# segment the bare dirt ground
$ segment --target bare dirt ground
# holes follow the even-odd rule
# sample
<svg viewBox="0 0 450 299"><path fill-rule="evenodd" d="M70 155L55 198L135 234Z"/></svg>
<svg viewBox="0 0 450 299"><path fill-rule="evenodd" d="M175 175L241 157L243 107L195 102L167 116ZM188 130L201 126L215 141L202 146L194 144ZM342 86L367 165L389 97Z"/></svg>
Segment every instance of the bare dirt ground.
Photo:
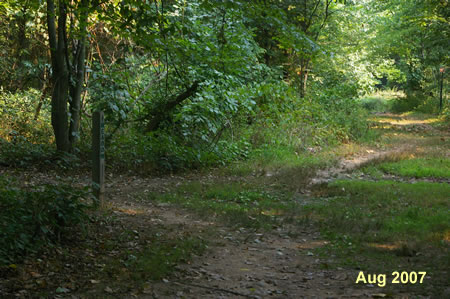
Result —
<svg viewBox="0 0 450 299"><path fill-rule="evenodd" d="M135 294L143 298L288 298L348 298L382 296L382 290L374 285L359 287L354 284L358 271L336 270L325 270L328 261L313 255L312 250L326 244L315 227L306 224L303 228L285 226L276 228L273 232L260 232L242 228L234 231L220 223L198 220L196 216L185 211L175 209L171 206L129 201L117 200L112 204L120 211L148 211L150 220L156 215L158 220L168 226L176 226L187 232L198 232L207 227L214 229L216 238L211 243L215 244L202 256L196 258L189 264L180 265L176 275L161 282L154 282L145 290L145 294ZM151 180L146 186L157 186Z"/></svg>
<svg viewBox="0 0 450 299"><path fill-rule="evenodd" d="M90 233L90 237L84 240L88 246L80 246L66 251L57 249L53 256L45 256L35 260L31 259L10 274L0 276L0 293L2 298L154 298L379 298L387 297L402 298L425 298L410 294L399 289L394 293L386 294L384 289L374 284L355 284L359 269L331 269L328 265L333 262L334 256L318 257L313 250L324 246L327 242L313 225L274 227L272 231L257 231L246 228L233 229L213 218L208 221L190 212L171 205L142 200L142 196L153 191L171 190L180 184L199 179L197 175L187 176L172 176L157 178L146 178L125 174L107 176L106 210L113 215L114 221L98 224L98 231ZM180 236L199 235L208 239L209 247L203 255L195 257L187 263L178 265L176 273L158 281L149 281L136 289L130 280L131 275L121 266L112 269L123 269L124 274L107 272L108 263L114 259L119 259L124 251L134 253L150 243L149 238L159 234ZM410 144L383 150L369 150L341 162L337 167L321 171L311 180L312 184L327 182L358 168L372 160L408 150ZM37 183L50 183L60 180L57 173L40 174L33 171L15 171L4 168L0 173L16 177L25 185L31 186ZM89 175L79 174L70 177L80 185L89 185ZM124 241L108 246L108 239L121 240L122 236ZM207 175L200 178L205 181L214 181L216 177ZM411 123L408 119L408 125L418 126L429 125Z"/></svg>

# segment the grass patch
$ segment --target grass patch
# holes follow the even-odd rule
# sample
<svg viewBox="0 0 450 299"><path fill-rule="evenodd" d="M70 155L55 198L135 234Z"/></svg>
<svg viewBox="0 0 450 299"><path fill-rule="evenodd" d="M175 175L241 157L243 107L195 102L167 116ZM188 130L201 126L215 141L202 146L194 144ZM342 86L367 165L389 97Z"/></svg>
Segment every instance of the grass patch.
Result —
<svg viewBox="0 0 450 299"><path fill-rule="evenodd" d="M378 165L378 168L382 170L383 172L402 176L420 178L450 178L450 159L446 158L417 158L415 159L411 159L394 162L388 162Z"/></svg>
<svg viewBox="0 0 450 299"><path fill-rule="evenodd" d="M448 217L450 186L446 184L420 182L415 184L401 183L390 181L371 182L365 181L338 181L326 187L326 196L329 197L325 204L318 204L310 207L323 221L324 227L331 231L344 233L353 235L354 239L363 242L410 242L417 242L442 241L450 228L450 218Z"/></svg>
<svg viewBox="0 0 450 299"><path fill-rule="evenodd" d="M211 217L211 215L227 222L235 226L269 229L280 224L281 220L292 219L299 206L296 202L288 200L290 194L284 194L280 193L274 194L255 188L244 183L223 183L207 185L198 182L194 182L181 186L173 192L166 194L152 194L150 199L165 202L174 203L194 211L204 217Z"/></svg>
<svg viewBox="0 0 450 299"><path fill-rule="evenodd" d="M330 165L334 160L329 157L324 158L326 154L322 152L318 153L321 149L320 147L310 148L306 151L303 149L296 149L292 147L284 146L263 146L263 147L253 150L247 160L243 161L238 161L222 170L225 175L236 175L243 176L251 174L258 174L262 175L280 171L284 169L290 169L294 168L301 172L306 172L305 175L309 175L318 169Z"/></svg>
<svg viewBox="0 0 450 299"><path fill-rule="evenodd" d="M394 271L426 271L428 276L433 282L421 285L405 285L401 287L417 294L434 295L438 297L448 284L446 271L450 267L448 252L450 232L450 220L448 216L450 205L448 194L450 194L450 185L435 183L420 183L412 184L389 181L372 182L366 181L339 181L322 187L325 198L320 199L320 203L313 204L307 207L311 214L311 219L315 219L321 226L324 235L332 242L317 251L326 260L331 256L339 258L329 261L339 266L348 267L374 273L385 273L389 275ZM387 285L386 290L398 291L398 285Z"/></svg>

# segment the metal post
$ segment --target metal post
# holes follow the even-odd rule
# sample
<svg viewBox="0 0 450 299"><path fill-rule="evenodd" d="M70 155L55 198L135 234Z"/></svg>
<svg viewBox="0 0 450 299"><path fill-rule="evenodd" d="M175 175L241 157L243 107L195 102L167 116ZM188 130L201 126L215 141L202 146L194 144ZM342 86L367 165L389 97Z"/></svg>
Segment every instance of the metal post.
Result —
<svg viewBox="0 0 450 299"><path fill-rule="evenodd" d="M105 186L104 187L105 167L105 145L104 122L104 113L100 111L93 112L92 139L93 165L92 177L93 181L93 188L94 194L98 200L99 204L103 205Z"/></svg>

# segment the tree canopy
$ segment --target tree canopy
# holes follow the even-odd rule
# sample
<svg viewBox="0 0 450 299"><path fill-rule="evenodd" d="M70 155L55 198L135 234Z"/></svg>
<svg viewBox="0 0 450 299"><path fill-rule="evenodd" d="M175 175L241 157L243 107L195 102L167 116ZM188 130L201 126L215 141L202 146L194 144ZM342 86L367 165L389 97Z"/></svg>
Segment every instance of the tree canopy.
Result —
<svg viewBox="0 0 450 299"><path fill-rule="evenodd" d="M37 119L47 98L51 98L51 121L57 150L70 152L75 149L91 112L98 109L105 111L109 127L108 138L111 142L120 130L131 130L147 136L153 135L163 143L183 144L192 148L210 148L241 124L267 121L277 111L299 110L298 104L319 105L318 111L331 111L347 100L380 88L397 88L405 91L412 106L436 106L439 81L445 80L445 69L448 64L449 14L447 1L407 1L403 0L369 1L304 0L298 1L254 1L234 0L212 1L141 1L127 0L121 1L71 0L25 1L7 0L0 3L1 52L0 79L2 91L12 93L34 89L42 92L35 113Z"/></svg>

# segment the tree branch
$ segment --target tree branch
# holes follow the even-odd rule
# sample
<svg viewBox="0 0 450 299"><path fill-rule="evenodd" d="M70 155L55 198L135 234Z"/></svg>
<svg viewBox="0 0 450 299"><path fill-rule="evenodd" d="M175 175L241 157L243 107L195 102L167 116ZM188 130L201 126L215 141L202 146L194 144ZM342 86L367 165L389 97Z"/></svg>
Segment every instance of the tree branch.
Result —
<svg viewBox="0 0 450 299"><path fill-rule="evenodd" d="M314 8L313 11L310 16L306 27L305 28L305 32L304 30L305 34L310 27L312 22L312 19L316 12L318 7L321 2L321 0L318 0L316 3Z"/></svg>
<svg viewBox="0 0 450 299"><path fill-rule="evenodd" d="M50 49L52 64L54 66L57 64L56 59L57 37L56 36L55 13L55 8L53 0L47 0L47 23L49 38Z"/></svg>
<svg viewBox="0 0 450 299"><path fill-rule="evenodd" d="M188 98L196 93L196 92L200 83L196 81L184 92L176 97L172 99L161 105L152 111L150 120L146 128L146 131L149 132L157 129L163 121L169 118L169 114L175 107Z"/></svg>

